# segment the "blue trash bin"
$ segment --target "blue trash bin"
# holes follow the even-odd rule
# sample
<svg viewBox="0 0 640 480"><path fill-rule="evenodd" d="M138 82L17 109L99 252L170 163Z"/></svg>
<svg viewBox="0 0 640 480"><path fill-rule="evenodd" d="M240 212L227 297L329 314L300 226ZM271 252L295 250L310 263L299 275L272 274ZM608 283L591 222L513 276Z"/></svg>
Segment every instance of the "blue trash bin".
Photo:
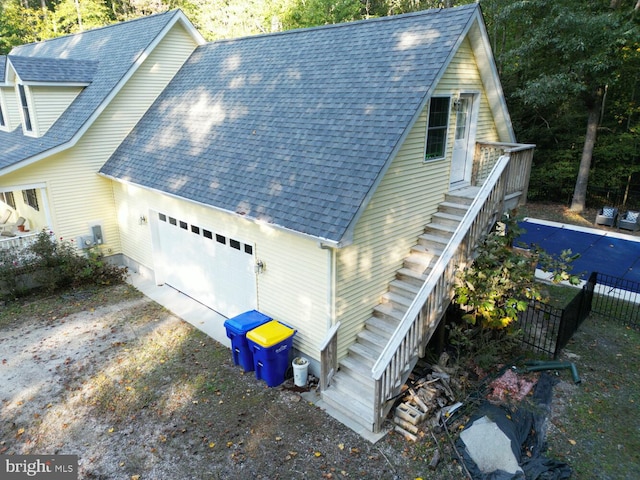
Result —
<svg viewBox="0 0 640 480"><path fill-rule="evenodd" d="M231 341L231 347L233 360L235 365L240 365L246 372L254 370L254 364L253 353L247 342L246 334L253 329L270 321L271 318L255 310L251 310L229 319L224 322L227 336Z"/></svg>
<svg viewBox="0 0 640 480"><path fill-rule="evenodd" d="M246 337L253 354L255 374L257 379L265 381L269 387L274 387L279 385L284 382L286 373L290 364L290 355L292 348L293 338L296 332L295 330L275 320L271 320L247 333Z"/></svg>

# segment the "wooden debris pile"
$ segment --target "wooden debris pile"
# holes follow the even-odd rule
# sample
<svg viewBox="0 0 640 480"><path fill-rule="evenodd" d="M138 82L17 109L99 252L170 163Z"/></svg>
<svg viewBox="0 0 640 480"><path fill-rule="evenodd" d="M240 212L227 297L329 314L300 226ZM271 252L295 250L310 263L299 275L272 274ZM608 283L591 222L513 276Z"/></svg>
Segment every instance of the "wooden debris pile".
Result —
<svg viewBox="0 0 640 480"><path fill-rule="evenodd" d="M411 375L397 404L393 413L394 430L401 434L408 440L417 442L419 433L419 426L424 423L433 428L439 429L442 423L447 421L463 405L457 400L462 387L455 368L447 367L448 357L444 353L437 365L430 365L420 361Z"/></svg>

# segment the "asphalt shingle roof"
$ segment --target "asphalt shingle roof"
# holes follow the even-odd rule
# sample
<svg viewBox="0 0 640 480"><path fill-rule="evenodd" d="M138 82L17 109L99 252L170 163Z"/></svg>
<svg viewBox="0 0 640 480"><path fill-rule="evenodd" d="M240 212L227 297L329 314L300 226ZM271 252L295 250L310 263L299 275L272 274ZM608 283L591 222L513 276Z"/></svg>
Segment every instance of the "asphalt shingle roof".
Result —
<svg viewBox="0 0 640 480"><path fill-rule="evenodd" d="M24 63L15 59L38 59L33 62L23 62L29 65L24 71L42 81L45 72L33 67L50 63L49 59L70 60L74 62L55 62L58 66L53 73L67 75L61 71L71 68L77 74L81 69L86 75L89 62L95 63L95 69L91 84L85 87L70 106L41 138L26 137L19 126L11 132L0 131L0 170L14 165L68 142L79 130L107 97L140 56L179 11L172 11L165 13L142 18L68 36L16 47L9 54L10 62Z"/></svg>
<svg viewBox="0 0 640 480"><path fill-rule="evenodd" d="M97 61L67 59L51 58L27 57L9 55L8 59L22 81L27 82L70 83L89 83L92 81L98 65Z"/></svg>
<svg viewBox="0 0 640 480"><path fill-rule="evenodd" d="M319 238L341 242L362 204L424 103L438 75L477 10L477 4L359 22L211 43L198 48L117 151L101 170L103 174Z"/></svg>

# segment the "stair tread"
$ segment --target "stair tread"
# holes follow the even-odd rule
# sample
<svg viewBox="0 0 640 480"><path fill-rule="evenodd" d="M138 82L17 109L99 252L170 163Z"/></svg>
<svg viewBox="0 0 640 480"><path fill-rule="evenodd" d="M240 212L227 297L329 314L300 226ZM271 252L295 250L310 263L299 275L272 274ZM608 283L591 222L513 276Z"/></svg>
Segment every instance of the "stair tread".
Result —
<svg viewBox="0 0 640 480"><path fill-rule="evenodd" d="M373 400L371 397L371 402L366 402L363 398L351 396L349 392L337 388L333 385L322 392L322 397L327 403L350 417L358 423L368 428L373 425Z"/></svg>
<svg viewBox="0 0 640 480"><path fill-rule="evenodd" d="M417 264L427 266L434 260L435 255L417 251L413 251L405 258L405 262Z"/></svg>
<svg viewBox="0 0 640 480"><path fill-rule="evenodd" d="M369 329L364 328L357 334L357 338L377 346L382 350L386 346L388 339L384 337Z"/></svg>
<svg viewBox="0 0 640 480"><path fill-rule="evenodd" d="M369 382L364 382L363 380L352 375L347 371L342 371L340 376L336 374L332 380L331 386L339 390L356 397L360 397L364 399L363 401L372 405L373 403L373 398L375 390L375 382L371 378Z"/></svg>
<svg viewBox="0 0 640 480"><path fill-rule="evenodd" d="M427 233L425 232L419 236L419 239L428 242L438 243L443 245L443 249L447 245L451 237L450 234L439 235L435 233Z"/></svg>
<svg viewBox="0 0 640 480"><path fill-rule="evenodd" d="M375 363L379 357L382 352L384 347L378 348L374 348L368 347L358 342L356 342L349 347L349 353L353 352L355 354L365 358L373 363Z"/></svg>
<svg viewBox="0 0 640 480"><path fill-rule="evenodd" d="M434 222L427 224L425 228L425 232L429 233L431 231L441 232L445 232L448 234L453 234L458 226L455 226Z"/></svg>
<svg viewBox="0 0 640 480"><path fill-rule="evenodd" d="M394 287L403 291L404 292L398 292L402 295L406 293L405 296L409 296L414 297L419 292L421 287L409 282L396 278L390 282L390 285Z"/></svg>
<svg viewBox="0 0 640 480"><path fill-rule="evenodd" d="M434 213L432 217L433 218L434 217L439 219L454 220L461 221L463 217L463 215L458 215L446 212L442 212L438 211L438 212Z"/></svg>
<svg viewBox="0 0 640 480"><path fill-rule="evenodd" d="M441 256L443 252L442 248L431 247L420 244L416 244L418 245L414 245L411 249L411 252L421 253L434 256Z"/></svg>
<svg viewBox="0 0 640 480"><path fill-rule="evenodd" d="M404 267L402 267L397 272L399 275L409 277L415 280L418 280L422 282L426 281L427 275L419 271Z"/></svg>
<svg viewBox="0 0 640 480"><path fill-rule="evenodd" d="M402 310L395 308L389 304L382 303L374 307L374 312L376 312L394 319L398 322L400 322L404 316L406 309ZM377 316L373 316L367 320L367 324L372 321L376 324L376 321L384 321L383 319Z"/></svg>
<svg viewBox="0 0 640 480"><path fill-rule="evenodd" d="M353 372L353 377L361 376L362 378L357 380L363 380L368 383L373 381L371 377L371 368L366 365L362 362L357 359L353 358L353 356L348 355L340 361L340 366L346 368L351 372Z"/></svg>
<svg viewBox="0 0 640 480"><path fill-rule="evenodd" d="M468 210L469 206L469 205L460 201L456 201L461 197L454 197L440 203L439 205L442 206L447 207L458 208Z"/></svg>
<svg viewBox="0 0 640 480"><path fill-rule="evenodd" d="M385 302L396 304L401 307L405 307L408 308L413 302L415 295L410 297L400 294L396 292L389 291L384 294L383 298Z"/></svg>

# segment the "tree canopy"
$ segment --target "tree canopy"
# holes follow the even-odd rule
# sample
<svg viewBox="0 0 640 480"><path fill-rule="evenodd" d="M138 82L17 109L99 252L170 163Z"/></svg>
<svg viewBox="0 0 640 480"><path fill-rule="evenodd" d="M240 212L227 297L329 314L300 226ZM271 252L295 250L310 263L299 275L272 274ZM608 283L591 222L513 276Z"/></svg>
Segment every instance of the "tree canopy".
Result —
<svg viewBox="0 0 640 480"><path fill-rule="evenodd" d="M573 210L581 211L588 201L588 192L628 191L637 182L638 197L628 201L640 210L640 44L640 0L480 0L518 141L537 144L529 192L530 198L571 203ZM7 54L13 46L46 39L176 8L182 9L206 39L213 40L390 15L431 8L449 7L468 3L472 0L11 0L0 0L0 54Z"/></svg>

